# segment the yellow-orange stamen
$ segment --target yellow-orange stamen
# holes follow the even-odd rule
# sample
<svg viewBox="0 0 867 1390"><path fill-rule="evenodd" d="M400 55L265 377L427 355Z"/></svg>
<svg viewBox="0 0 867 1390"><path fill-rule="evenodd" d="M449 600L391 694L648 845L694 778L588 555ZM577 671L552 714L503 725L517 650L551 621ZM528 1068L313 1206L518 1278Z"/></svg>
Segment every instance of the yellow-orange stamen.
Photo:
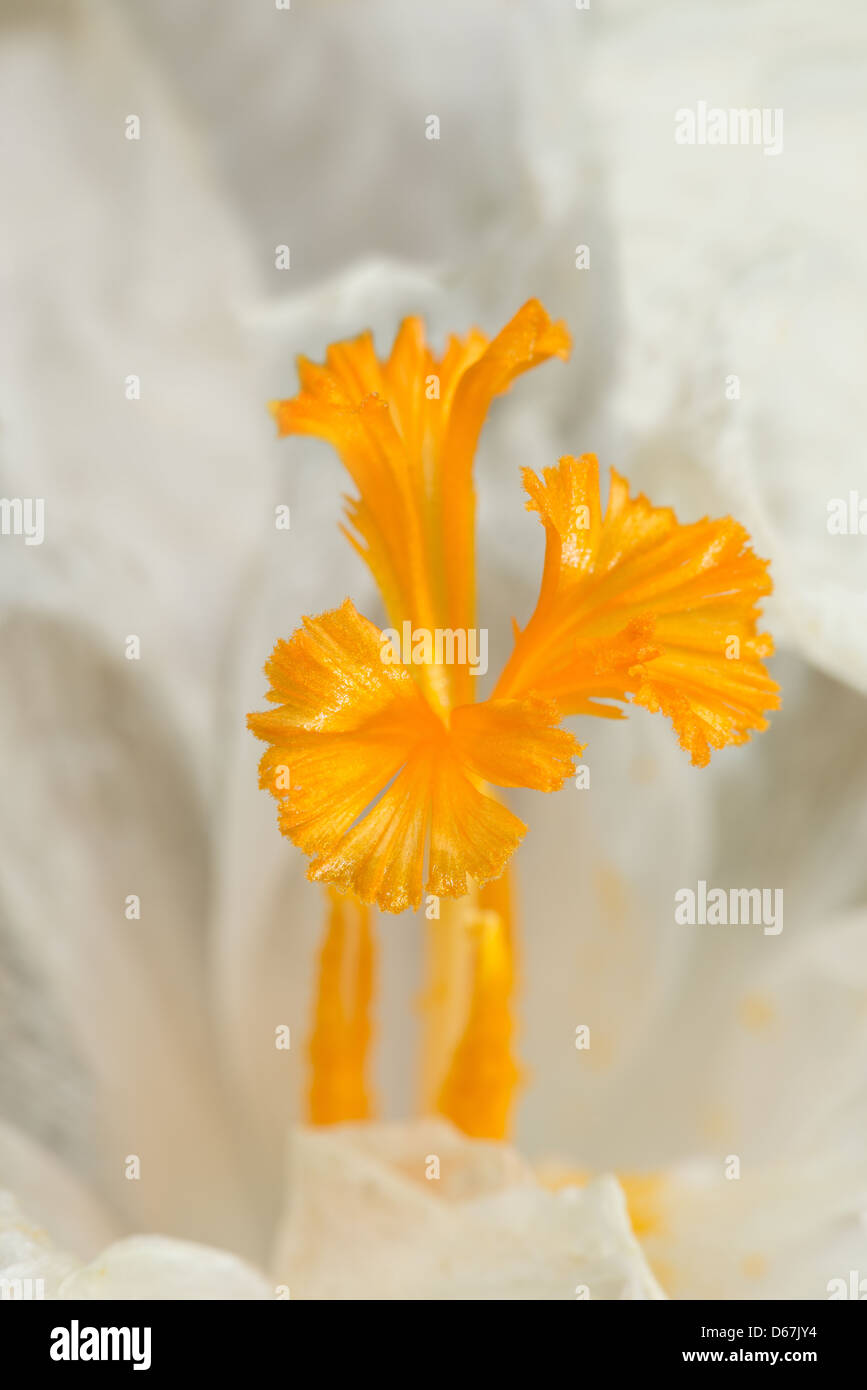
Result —
<svg viewBox="0 0 867 1390"><path fill-rule="evenodd" d="M475 940L471 990L465 1025L437 1099L436 1109L472 1137L503 1139L507 1134L510 1114L521 1073L512 1055L514 970L514 948L507 874L479 894L478 905L467 923L467 931Z"/></svg>
<svg viewBox="0 0 867 1390"><path fill-rule="evenodd" d="M311 1066L308 1096L308 1111L311 1122L320 1125L370 1118L372 1109L366 1070L372 1028L370 1014L373 985L374 944L367 906L328 889L329 911L325 938L320 952L318 986L309 1052Z"/></svg>

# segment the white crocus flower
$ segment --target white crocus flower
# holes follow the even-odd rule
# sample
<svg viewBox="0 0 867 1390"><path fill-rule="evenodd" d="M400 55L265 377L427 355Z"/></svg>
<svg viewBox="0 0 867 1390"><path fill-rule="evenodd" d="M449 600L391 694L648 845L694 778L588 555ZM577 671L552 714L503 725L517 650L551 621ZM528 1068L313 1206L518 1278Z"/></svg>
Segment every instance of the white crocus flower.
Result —
<svg viewBox="0 0 867 1390"><path fill-rule="evenodd" d="M214 40L191 67L196 33L170 26L173 7L152 5L138 47L114 14L97 4L39 5L0 28L4 128L25 132L4 154L2 488L7 496L45 496L44 547L3 547L0 1277L45 1279L50 1296L352 1297L360 1290L346 1229L367 1230L370 1296L658 1297L609 1178L554 1195L515 1154L420 1125L299 1133L287 1178L287 1123L308 1012L322 902L255 787L255 751L242 718L261 698L259 669L275 633L365 585L334 526L338 468L321 450L272 444L261 402L286 390L291 354L370 324L390 335L403 311L425 311L435 328L502 322L530 292L565 316L577 337L572 365L551 369L501 406L482 440L480 474L483 597L494 644L532 600L540 542L511 485L520 464L546 466L564 451L618 449L611 460L685 515L732 510L773 558L786 650L773 669L785 692L770 732L701 774L687 766L663 723L637 711L626 724L580 732L590 740L591 791L516 799L532 828L519 860L524 938L521 1055L532 1074L518 1118L518 1145L546 1176L566 1170L651 1174L641 1208L627 1181L636 1229L663 1289L676 1297L825 1297L829 1280L865 1272L865 874L852 851L865 827L864 675L856 537L827 540L824 508L834 489L848 488L863 351L850 333L838 344L814 307L820 300L846 311L847 270L862 274L857 218L835 216L835 163L802 142L796 158L830 198L801 196L799 180L784 189L770 224L749 217L765 156L746 184L730 171L717 180L707 152L650 143L658 121L702 95L692 77L684 95L676 65L675 23L618 7L591 50L566 7L439 6L408 34L402 6L321 5L308 16L305 47L280 48L274 27L294 12L244 15L235 5L201 7ZM382 921L383 996L378 1084L389 1112L409 1113L412 1077L407 1047L420 944L414 922ZM786 928L780 935L674 923L674 893L699 881L784 889ZM746 28L757 72L799 70L795 43L780 54L781 6L736 7L732 30L714 6L689 6L688 55L735 49ZM812 263L839 280L830 296L796 294L797 246L775 280L775 226L808 210ZM745 378L737 419L704 408L729 369ZM813 109L794 77L783 80L789 136ZM274 245L295 242L297 296L273 270ZM251 99L235 102L240 24L249 44ZM443 131L437 147L411 125L440 101ZM734 246L731 274L719 276L713 231ZM331 106L300 80L332 71ZM593 277L574 270L576 242L592 243ZM688 153L702 196L691 197L675 156ZM293 1024L293 1052L273 1048L274 1027ZM273 507L292 504L289 536L273 529ZM425 1176L424 1160L440 1154L443 1186ZM717 227L735 194L739 230ZM141 117L142 139L127 141L124 118ZM574 1048L576 1026L590 1027L592 1047ZM335 181L353 217L332 212ZM125 658L129 636L141 638L141 661ZM126 378L138 375L141 400L126 400ZM358 42L371 42L368 61L355 61Z"/></svg>

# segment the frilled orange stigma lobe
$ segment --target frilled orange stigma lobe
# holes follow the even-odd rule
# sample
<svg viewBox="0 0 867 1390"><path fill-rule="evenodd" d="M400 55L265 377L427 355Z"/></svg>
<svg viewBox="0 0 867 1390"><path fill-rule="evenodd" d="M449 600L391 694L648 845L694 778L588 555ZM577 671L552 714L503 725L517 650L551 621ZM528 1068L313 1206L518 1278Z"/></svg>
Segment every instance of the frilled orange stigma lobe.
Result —
<svg viewBox="0 0 867 1390"><path fill-rule="evenodd" d="M360 494L348 503L349 538L370 567L382 594L391 623L399 629L405 620L423 629L470 629L475 621L473 454L490 404L518 375L553 356L567 357L570 340L563 324L552 323L540 303L531 299L492 342L475 329L464 338L450 337L445 353L436 357L427 344L421 319L405 319L387 360L378 359L370 333L330 346L323 366L299 359L300 392L295 398L271 403L280 434L314 434L334 445ZM433 663L416 674L431 699L445 708L473 700L472 681L467 666L436 667Z"/></svg>
<svg viewBox="0 0 867 1390"><path fill-rule="evenodd" d="M602 514L596 457L564 458L540 477L525 469L528 509L538 511L546 531L545 563L537 608L525 629L516 633L514 650L494 693L497 698L526 698L532 693L555 700L562 712L620 717L621 710L605 701L630 701L670 716L682 746L698 766L709 763L711 749L746 742L752 731L767 728L766 711L779 706L778 690L761 661L774 650L769 636L758 632L758 599L772 590L766 562L754 555L744 528L730 518L680 525L672 509L653 507L643 495L630 498L627 484L613 469L607 510Z"/></svg>
<svg viewBox="0 0 867 1390"><path fill-rule="evenodd" d="M260 762L260 784L278 798L280 830L312 858L308 877L327 882L391 913L419 905L423 891L455 898L467 893L469 880L480 884L498 876L526 830L522 822L480 787L482 782L550 791L558 788L571 773L573 757L582 750L572 735L555 727L560 716L555 706L542 698L496 701L455 709L449 715L433 709L405 667L384 662L382 633L347 601L340 608L306 620L290 641L278 643L266 668L274 710L249 716L248 727L270 745Z"/></svg>
<svg viewBox="0 0 867 1390"><path fill-rule="evenodd" d="M374 944L367 906L328 889L329 910L326 933L320 956L313 1029L309 1044L310 1071L308 1106L310 1122L320 1125L370 1118L372 1108L366 1073L372 1027L370 1018L373 987Z"/></svg>

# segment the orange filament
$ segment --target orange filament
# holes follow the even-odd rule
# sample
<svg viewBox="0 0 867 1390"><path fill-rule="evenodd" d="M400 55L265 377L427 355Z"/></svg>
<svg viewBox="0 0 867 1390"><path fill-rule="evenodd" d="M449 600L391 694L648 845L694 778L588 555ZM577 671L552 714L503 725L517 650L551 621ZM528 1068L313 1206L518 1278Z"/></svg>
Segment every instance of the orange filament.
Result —
<svg viewBox="0 0 867 1390"><path fill-rule="evenodd" d="M514 956L508 882L506 876L479 894L479 903L466 928L475 938L472 984L466 1022L437 1099L437 1110L466 1133L478 1138L503 1139L508 1131L510 1115L521 1073L512 1055L513 1020L511 1003L514 986Z"/></svg>
<svg viewBox="0 0 867 1390"><path fill-rule="evenodd" d="M371 1003L373 990L374 946L368 907L329 888L329 910L326 933L319 960L319 977L312 1035L309 1044L310 1073L308 1111L311 1122L320 1125L370 1118L372 1108L366 1073L371 1032Z"/></svg>

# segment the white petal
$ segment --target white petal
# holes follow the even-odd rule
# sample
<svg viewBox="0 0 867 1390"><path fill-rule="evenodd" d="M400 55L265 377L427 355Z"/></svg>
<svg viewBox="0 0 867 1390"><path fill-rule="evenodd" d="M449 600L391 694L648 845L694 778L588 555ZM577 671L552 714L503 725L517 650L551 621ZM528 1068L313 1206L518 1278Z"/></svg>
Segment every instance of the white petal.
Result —
<svg viewBox="0 0 867 1390"><path fill-rule="evenodd" d="M505 1143L480 1139L470 1140L450 1123L440 1118L428 1117L417 1121L351 1125L330 1132L343 1134L357 1152L416 1182L426 1193L442 1200L463 1202L473 1198L490 1196L508 1189L526 1185L537 1186L532 1167L522 1155ZM436 1155L439 1165L439 1178L433 1183L426 1175L429 1155Z"/></svg>
<svg viewBox="0 0 867 1390"><path fill-rule="evenodd" d="M57 1298L61 1282L76 1266L76 1259L56 1249L46 1230L29 1222L10 1191L0 1191L0 1280L34 1281L29 1287L25 1285L18 1297Z"/></svg>
<svg viewBox="0 0 867 1390"><path fill-rule="evenodd" d="M714 1089L719 1105L718 1140L728 1150L780 1163L804 1155L864 1156L864 1137L867 1124L867 916L862 910L836 920L816 920L814 930L775 952L742 988L720 1058Z"/></svg>
<svg viewBox="0 0 867 1390"><path fill-rule="evenodd" d="M864 84L865 12L856 5L835 6L816 48L807 1L759 0L746 11L682 0L660 12L637 8L603 23L589 95L607 140L608 199L620 265L620 343L610 407L621 463L649 494L692 516L729 510L750 528L760 553L771 555L777 591L767 610L777 636L841 679L867 689L864 638L866 551L858 536L828 536L827 501L865 487L859 447L867 426L862 385L867 361L859 309L867 282L867 256L860 228L864 221L863 146L851 129L851 105ZM675 111L708 107L781 109L784 121L784 152L769 157L758 147L685 146L674 141ZM740 398L725 397L728 377L739 377Z"/></svg>
<svg viewBox="0 0 867 1390"><path fill-rule="evenodd" d="M0 257L13 271L2 284L5 329L0 349L4 397L3 464L7 494L45 498L45 538L42 546L4 545L2 560L10 565L3 591L95 628L121 657L128 633L141 639L141 674L160 683L173 718L182 724L186 753L205 788L214 785L213 693L244 573L269 523L271 430L242 313L254 301L255 267L158 77L129 39L114 6L77 0L61 7L37 0L0 33L0 122L18 124L29 138L4 144L0 172L10 212L0 230ZM142 121L139 140L124 138L128 111ZM141 399L126 399L130 375L140 378Z"/></svg>
<svg viewBox="0 0 867 1390"><path fill-rule="evenodd" d="M95 1253L117 1233L117 1224L78 1179L47 1150L22 1132L5 1123L0 1123L0 1188L15 1192L17 1199L39 1227L48 1230L61 1245L86 1258Z"/></svg>
<svg viewBox="0 0 867 1390"><path fill-rule="evenodd" d="M435 1156L444 1167L465 1162L456 1156L462 1145L472 1148L475 1141L451 1137L443 1154L425 1150L433 1135L429 1125L408 1125L405 1141L396 1146L393 1126L384 1137L384 1157L377 1156L378 1128L345 1126L335 1130L302 1130L295 1133L291 1205L276 1247L274 1277L290 1286L292 1298L555 1300L656 1298L661 1296L628 1225L622 1193L613 1179L602 1179L581 1191L570 1189L555 1195L530 1182L522 1172L516 1185L502 1185L503 1174L496 1164L490 1172L491 1191L460 1198L438 1192L439 1180L422 1176ZM406 1169L413 1143L416 1147L416 1176L408 1177ZM400 1150L400 1164L393 1163L396 1148Z"/></svg>
<svg viewBox="0 0 867 1390"><path fill-rule="evenodd" d="M0 889L5 907L6 971L13 1009L4 1011L4 1114L64 1155L132 1226L243 1245L256 1236L240 1189L229 1119L222 1106L201 982L206 978L200 934L207 895L203 825L195 797L179 771L176 746L155 713L153 693L126 663L44 616L19 616L5 622L0 729L8 782L0 822L7 851L0 865ZM51 874L31 872L37 827L42 854L51 857ZM125 1161L134 1154L142 1161L139 1180L127 1180ZM140 897L141 918L126 918L127 896ZM207 1181L200 1180L202 1153L209 1154Z"/></svg>
<svg viewBox="0 0 867 1390"><path fill-rule="evenodd" d="M479 0L470 7L452 0L410 13L402 0L372 0L363 11L319 4L302 17L266 6L243 14L228 0L188 6L182 22L169 0L154 0L145 10L126 0L126 8L144 35L217 166L256 247L292 239L293 279L305 287L356 259L379 255L443 266L492 299L544 290L538 279L562 263L561 284L575 287L583 278L572 273L574 226L567 218L577 204L590 204L581 75L587 48L574 17L555 0L539 0L533 10ZM568 237L554 248L529 232L566 222ZM245 82L245 101L229 113L224 92ZM439 140L424 135L429 112L441 119ZM352 219L333 216L334 189Z"/></svg>
<svg viewBox="0 0 867 1390"><path fill-rule="evenodd" d="M576 721L591 775L590 790L565 789L551 797L522 796L517 808L531 829L516 858L521 907L523 997L521 1055L532 1070L533 1082L521 1097L518 1142L532 1157L558 1154L595 1171L652 1170L708 1149L755 1148L767 1158L832 1121L839 1141L862 1133L855 1082L865 1047L858 1013L863 931L837 932L834 924L848 906L864 902L867 880L863 857L851 852L867 835L863 697L789 655L774 662L785 696L769 730L744 747L716 753L709 769L692 769L665 719L631 710L627 722ZM785 908L781 935L766 935L761 926L676 925L673 895L701 880L712 886L781 889ZM770 1028L751 1033L745 1024L757 994L769 998L778 1016ZM575 1027L590 1027L590 1050L575 1050ZM801 1092L815 1098L799 1110Z"/></svg>
<svg viewBox="0 0 867 1390"><path fill-rule="evenodd" d="M107 1246L87 1265L58 1249L45 1229L33 1225L10 1192L0 1191L0 1280L25 1281L20 1292L13 1287L13 1296L55 1299L192 1299L260 1300L274 1297L274 1290L259 1271L235 1255L219 1249L156 1235L136 1235Z"/></svg>
<svg viewBox="0 0 867 1390"><path fill-rule="evenodd" d="M4 490L46 498L46 534L42 546L3 545L6 603L2 744L6 779L2 897L12 936L2 970L15 1006L0 1069L5 1114L95 1174L94 1129L100 1113L111 1116L98 1162L117 1206L127 1207L134 1227L157 1227L238 1244L255 1238L253 1222L237 1213L233 1145L215 1077L217 1050L204 1005L207 973L203 939L210 899L202 796L220 781L220 759L214 757L217 681L247 563L270 524L269 424L241 318L255 296L252 264L162 86L108 5L35 3L0 32L0 119L29 132L28 140L5 143L0 176L12 214L2 222L0 259L15 272L3 281ZM126 1182L122 1165L129 1152L143 1157L142 1182ZM128 111L141 118L141 140L124 138ZM124 660L127 635L141 638L141 661ZM140 895L142 920L124 918L125 898ZM124 396L129 373L141 378L141 400ZM209 1153L209 1182L195 1176L200 1153Z"/></svg>
<svg viewBox="0 0 867 1390"><path fill-rule="evenodd" d="M153 1235L140 1235L127 1238L109 1247L89 1264L74 1271L65 1278L59 1290L61 1299L180 1300L262 1300L274 1297L274 1290L255 1268L233 1254L210 1247Z"/></svg>
<svg viewBox="0 0 867 1390"><path fill-rule="evenodd" d="M867 1164L831 1157L821 1162L779 1163L758 1167L742 1166L740 1179L725 1178L722 1163L712 1170L706 1165L670 1174L663 1184L658 1228L642 1237L642 1246L667 1295L681 1299L827 1299L829 1280L848 1279L851 1269L867 1271L867 1235L863 1215L867 1201Z"/></svg>
<svg viewBox="0 0 867 1390"><path fill-rule="evenodd" d="M676 1151L691 1122L675 1080L684 1056L660 1051L672 1003L688 988L696 941L674 922L674 890L693 879L693 863L707 863L712 853L713 802L720 775L716 768L700 776L690 766L666 720L633 710L626 721L588 719L572 722L587 749L580 761L590 769L590 787L579 789L570 781L554 796L522 794L515 798L516 811L531 828L516 857L521 947L520 1055L533 1079L520 1096L517 1141L533 1158L565 1153L596 1171L652 1165Z"/></svg>

